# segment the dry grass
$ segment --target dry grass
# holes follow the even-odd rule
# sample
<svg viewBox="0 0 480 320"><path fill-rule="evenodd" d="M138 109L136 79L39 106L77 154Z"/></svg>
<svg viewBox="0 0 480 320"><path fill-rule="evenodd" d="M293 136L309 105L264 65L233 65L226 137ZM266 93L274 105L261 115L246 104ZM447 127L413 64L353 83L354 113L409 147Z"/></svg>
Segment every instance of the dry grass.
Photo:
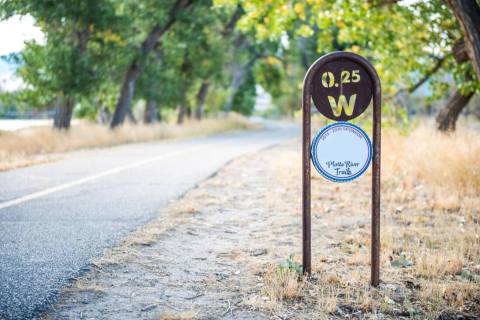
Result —
<svg viewBox="0 0 480 320"><path fill-rule="evenodd" d="M390 214L386 216L387 229L384 233L384 247L396 252L403 251L408 253L414 263L414 275L429 279L436 279L460 274L464 268L471 268L480 262L480 217L479 213L480 197L480 136L479 132L461 130L451 135L446 135L422 127L406 138L391 132L386 136L384 146L384 172L385 180L384 197ZM391 206L396 202L396 207Z"/></svg>
<svg viewBox="0 0 480 320"><path fill-rule="evenodd" d="M423 183L437 189L442 188L447 189L451 192L462 194L480 194L480 134L476 131L459 128L454 134L445 135L423 125L408 136L402 136L398 131L392 130L386 132L383 139L382 149L383 165L383 173L386 180L397 182L407 183L411 186Z"/></svg>
<svg viewBox="0 0 480 320"><path fill-rule="evenodd" d="M127 124L113 131L104 126L90 123L81 123L73 127L67 132L63 132L44 127L36 127L13 132L0 132L0 171L55 160L61 158L63 153L75 150L89 148L111 146L119 144L152 141L165 139L182 138L197 136L208 135L235 130L251 129L256 127L245 118L237 114L232 114L226 118L211 118L200 121L190 121L181 126L174 124L160 124L148 126Z"/></svg>
<svg viewBox="0 0 480 320"><path fill-rule="evenodd" d="M76 280L75 285L76 289L80 291L88 291L93 292L100 293L104 292L104 287L101 286L101 285L94 283L95 284L87 283L81 279L77 281Z"/></svg>
<svg viewBox="0 0 480 320"><path fill-rule="evenodd" d="M333 185L314 175L312 183L312 211L318 215L318 222L313 221L313 239L314 273L312 279L306 282L300 278L271 278L277 274L267 271L264 290L272 299L265 309L285 311L293 306L286 297L287 288L302 288L294 292L294 296L305 305L303 309L310 309L327 318L340 317L344 314L369 314L374 317L379 313L395 318L402 314L409 314L419 319L435 319L442 314L480 314L480 210L480 132L461 130L451 135L443 135L423 125L407 136L390 129L384 133L382 145L382 285L377 289L369 287L370 255L370 237L368 221L364 222L369 210L370 179L366 177L349 184ZM285 184L293 184L298 178L297 160L282 160L281 170ZM326 246L319 234L336 242L334 248ZM325 226L315 229L322 221ZM296 201L296 197L282 201Z"/></svg>
<svg viewBox="0 0 480 320"><path fill-rule="evenodd" d="M300 277L296 271L292 269L284 267L278 267L271 265L268 269L264 278L265 285L263 289L264 295L268 296L270 300L275 302L292 299L300 297L304 288L305 281L303 277Z"/></svg>

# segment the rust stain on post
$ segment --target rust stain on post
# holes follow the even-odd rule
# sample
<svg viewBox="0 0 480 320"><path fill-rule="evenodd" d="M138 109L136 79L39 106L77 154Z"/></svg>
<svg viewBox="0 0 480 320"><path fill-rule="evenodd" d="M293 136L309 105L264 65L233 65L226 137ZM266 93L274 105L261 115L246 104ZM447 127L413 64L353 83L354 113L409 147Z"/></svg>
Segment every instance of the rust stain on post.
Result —
<svg viewBox="0 0 480 320"><path fill-rule="evenodd" d="M381 86L377 75L375 81L373 104L373 153L372 176L372 236L371 259L371 284L374 286L378 286L380 281L380 199L381 159Z"/></svg>
<svg viewBox="0 0 480 320"><path fill-rule="evenodd" d="M309 84L304 88L303 103L303 127L302 150L302 187L303 185L302 194L302 221L303 229L302 227L303 249L303 274L311 274L311 168L310 159L311 129L311 85Z"/></svg>

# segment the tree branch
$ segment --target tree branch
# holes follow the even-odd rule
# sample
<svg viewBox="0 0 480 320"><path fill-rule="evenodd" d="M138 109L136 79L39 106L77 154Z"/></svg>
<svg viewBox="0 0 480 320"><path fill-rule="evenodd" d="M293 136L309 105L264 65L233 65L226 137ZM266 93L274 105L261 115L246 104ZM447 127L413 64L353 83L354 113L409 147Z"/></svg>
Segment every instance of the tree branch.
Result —
<svg viewBox="0 0 480 320"><path fill-rule="evenodd" d="M421 78L418 82L406 89L407 93L412 93L418 89L421 86L434 74L440 69L445 59L446 58L438 58L434 66L424 74L423 78Z"/></svg>
<svg viewBox="0 0 480 320"><path fill-rule="evenodd" d="M222 34L225 38L231 35L234 30L237 23L241 17L245 12L242 6L239 3L236 8L230 20L223 30Z"/></svg>
<svg viewBox="0 0 480 320"><path fill-rule="evenodd" d="M143 55L145 55L152 51L158 45L158 41L165 32L169 30L177 19L177 15L180 10L185 9L190 6L193 2L193 0L177 0L172 8L169 13L167 22L162 26L156 24L152 29L147 37L142 44L141 49Z"/></svg>
<svg viewBox="0 0 480 320"><path fill-rule="evenodd" d="M404 88L400 89L394 94L390 96L385 98L387 100L391 100L397 97L401 94L405 92L412 93L414 92L427 81L433 75L440 69L442 65L445 60L445 56L441 58L436 58L436 62L431 69L430 69L425 73L421 79L411 86L407 88Z"/></svg>

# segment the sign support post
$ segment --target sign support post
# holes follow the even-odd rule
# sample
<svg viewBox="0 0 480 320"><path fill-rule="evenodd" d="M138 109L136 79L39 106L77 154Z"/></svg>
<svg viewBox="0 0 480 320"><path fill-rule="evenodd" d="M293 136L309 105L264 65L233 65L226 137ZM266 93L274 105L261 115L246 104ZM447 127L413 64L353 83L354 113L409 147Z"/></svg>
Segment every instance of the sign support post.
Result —
<svg viewBox="0 0 480 320"><path fill-rule="evenodd" d="M302 105L303 111L302 146L302 220L303 230L302 234L303 244L302 248L303 272L307 275L311 274L311 156L311 112L312 96L317 88L313 86L315 77L319 79L317 72L328 63L336 71L341 70L342 76L340 87L338 83L334 83L334 72L324 72L324 76L321 81L326 89L336 87L342 94L349 90L344 85L344 81L342 64L349 63L363 68L364 77L367 76L366 88L371 88L371 97L373 101L373 153L372 176L372 215L371 270L371 282L372 286L378 286L380 281L380 168L381 146L381 85L377 72L369 61L358 55L348 52L334 52L323 56L313 63L307 72L304 80ZM337 119L331 116L327 116L334 120L346 120L353 119L364 111L368 104L355 114L346 114L341 109ZM350 76L358 76L358 81L353 80L345 81L345 83L358 82L357 86L363 85L358 74L359 70L356 75L353 71ZM317 102L315 107L319 108ZM340 98L338 102L340 106Z"/></svg>
<svg viewBox="0 0 480 320"><path fill-rule="evenodd" d="M311 156L310 152L311 136L311 84L304 81L303 102L303 127L302 129L303 133L302 144L302 168L303 172L302 179L302 223L303 227L302 231L303 245L303 274L311 274Z"/></svg>
<svg viewBox="0 0 480 320"><path fill-rule="evenodd" d="M372 175L372 221L371 230L372 234L371 251L371 284L375 287L379 285L380 279L380 194L381 164L381 85L378 76L375 71L374 83L373 102L373 152Z"/></svg>

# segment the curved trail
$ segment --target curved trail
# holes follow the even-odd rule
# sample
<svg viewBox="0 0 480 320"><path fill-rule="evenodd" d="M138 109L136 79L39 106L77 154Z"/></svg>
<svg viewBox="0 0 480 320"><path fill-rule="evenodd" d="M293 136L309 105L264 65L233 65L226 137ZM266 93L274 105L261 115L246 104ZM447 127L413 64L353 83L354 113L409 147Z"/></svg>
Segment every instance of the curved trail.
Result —
<svg viewBox="0 0 480 320"><path fill-rule="evenodd" d="M66 159L58 162L0 173L0 318L15 319L30 318L49 307L54 300L58 291L72 278L83 272L89 261L120 241L125 235L158 215L159 210L215 172L233 158L262 149L298 135L298 127L267 122L265 130L233 133L197 139L127 145L105 149L74 152Z"/></svg>

